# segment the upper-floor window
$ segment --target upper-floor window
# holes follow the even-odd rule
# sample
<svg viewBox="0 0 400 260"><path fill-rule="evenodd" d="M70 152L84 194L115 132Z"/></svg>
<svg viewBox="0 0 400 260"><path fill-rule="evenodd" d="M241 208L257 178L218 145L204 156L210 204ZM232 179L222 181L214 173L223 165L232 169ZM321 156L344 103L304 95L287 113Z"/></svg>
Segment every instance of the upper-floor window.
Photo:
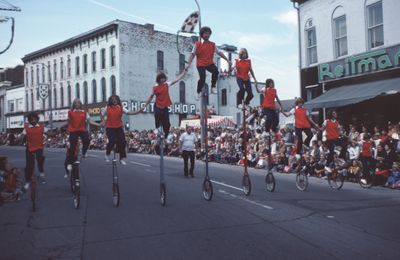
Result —
<svg viewBox="0 0 400 260"><path fill-rule="evenodd" d="M181 81L179 84L179 97L180 103L185 103L186 99L186 91L185 82Z"/></svg>
<svg viewBox="0 0 400 260"><path fill-rule="evenodd" d="M45 67L46 66L42 65L42 83L45 83Z"/></svg>
<svg viewBox="0 0 400 260"><path fill-rule="evenodd" d="M384 44L383 20L382 2L383 1L380 1L375 3L368 6L367 7L367 18L368 40L368 47L371 49L380 46Z"/></svg>
<svg viewBox="0 0 400 260"><path fill-rule="evenodd" d="M69 56L68 55L67 64L67 77L71 77L71 60Z"/></svg>
<svg viewBox="0 0 400 260"><path fill-rule="evenodd" d="M40 72L39 65L37 65L36 68L36 84L39 84L40 82L39 78Z"/></svg>
<svg viewBox="0 0 400 260"><path fill-rule="evenodd" d="M64 63L61 57L60 66L60 79L62 80L64 77L64 69L63 66L64 68Z"/></svg>
<svg viewBox="0 0 400 260"><path fill-rule="evenodd" d="M185 55L183 54L179 54L179 71L182 72L185 68Z"/></svg>
<svg viewBox="0 0 400 260"><path fill-rule="evenodd" d="M101 69L105 69L106 65L106 51L103 47L103 49L101 49Z"/></svg>
<svg viewBox="0 0 400 260"><path fill-rule="evenodd" d="M110 66L112 67L116 65L116 58L115 47L114 45L110 47Z"/></svg>
<svg viewBox="0 0 400 260"><path fill-rule="evenodd" d="M53 80L56 81L57 79L57 64L55 60L54 59L53 70Z"/></svg>
<svg viewBox="0 0 400 260"><path fill-rule="evenodd" d="M221 104L222 106L226 106L227 104L227 89L222 89L221 94Z"/></svg>
<svg viewBox="0 0 400 260"><path fill-rule="evenodd" d="M313 64L318 62L317 55L317 48L316 29L314 25L313 26L313 21L314 20L310 19L306 22L305 34L306 38L307 58L307 65Z"/></svg>
<svg viewBox="0 0 400 260"><path fill-rule="evenodd" d="M157 51L157 71L163 71L164 69L164 53L161 51Z"/></svg>
<svg viewBox="0 0 400 260"><path fill-rule="evenodd" d="M88 66L87 61L87 54L84 54L83 57L83 72L84 74L87 73L88 69L87 64Z"/></svg>
<svg viewBox="0 0 400 260"><path fill-rule="evenodd" d="M347 55L348 51L347 44L347 31L346 20L346 16L343 16L333 19L334 23L334 30L335 50L335 56L338 57L342 56Z"/></svg>
<svg viewBox="0 0 400 260"><path fill-rule="evenodd" d="M30 82L33 87L34 81L34 70L32 66L31 68L31 82Z"/></svg>
<svg viewBox="0 0 400 260"><path fill-rule="evenodd" d="M25 71L25 82L26 80L25 84L28 86L29 86L29 73L27 68Z"/></svg>
<svg viewBox="0 0 400 260"><path fill-rule="evenodd" d="M92 70L93 72L96 71L96 53L94 50L92 53Z"/></svg>
<svg viewBox="0 0 400 260"><path fill-rule="evenodd" d="M80 73L80 61L79 57L76 57L75 60L75 66L76 72L75 70L77 77Z"/></svg>

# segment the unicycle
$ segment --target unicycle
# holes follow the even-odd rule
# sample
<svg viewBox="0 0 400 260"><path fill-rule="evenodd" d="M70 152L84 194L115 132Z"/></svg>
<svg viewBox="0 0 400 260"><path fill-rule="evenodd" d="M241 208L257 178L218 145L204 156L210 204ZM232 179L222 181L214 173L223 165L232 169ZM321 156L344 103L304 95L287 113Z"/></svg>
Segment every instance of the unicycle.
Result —
<svg viewBox="0 0 400 260"><path fill-rule="evenodd" d="M113 205L116 207L118 207L120 203L120 192L119 188L118 171L116 155L114 149L113 153L112 166L112 175L113 173L112 180L112 197Z"/></svg>
<svg viewBox="0 0 400 260"><path fill-rule="evenodd" d="M77 160L73 163L70 179L71 188L73 195L73 200L74 208L77 209L79 208L80 204L80 162L81 161Z"/></svg>
<svg viewBox="0 0 400 260"><path fill-rule="evenodd" d="M167 197L166 196L166 186L164 172L164 141L165 137L162 126L160 126L158 130L158 141L160 145L160 202L162 206L165 206Z"/></svg>
<svg viewBox="0 0 400 260"><path fill-rule="evenodd" d="M213 196L213 188L212 183L209 176L208 161L208 131L207 118L208 116L206 100L206 95L207 95L205 87L203 87L201 99L202 107L202 116L201 120L202 124L202 140L204 140L205 162L205 171L206 173L205 178L203 182L202 190L204 199L210 202Z"/></svg>
<svg viewBox="0 0 400 260"><path fill-rule="evenodd" d="M246 108L244 102L242 103L243 121L243 146L244 166L244 172L242 180L242 185L243 191L246 196L249 196L251 192L251 182L250 177L248 171L247 151L247 135L246 116Z"/></svg>
<svg viewBox="0 0 400 260"><path fill-rule="evenodd" d="M299 162L298 170L296 174L296 185L297 189L301 191L305 191L307 189L308 185L308 178L305 170L307 166L303 165L302 164L302 157Z"/></svg>
<svg viewBox="0 0 400 260"><path fill-rule="evenodd" d="M265 177L265 182L267 191L272 192L274 192L276 185L275 177L274 176L272 172L272 168L271 149L271 138L269 134L268 136L268 143L269 149L268 160L267 173Z"/></svg>
<svg viewBox="0 0 400 260"><path fill-rule="evenodd" d="M37 177L34 173L31 180L30 194L31 196L32 207L32 211L35 212L37 208L38 193L37 188Z"/></svg>

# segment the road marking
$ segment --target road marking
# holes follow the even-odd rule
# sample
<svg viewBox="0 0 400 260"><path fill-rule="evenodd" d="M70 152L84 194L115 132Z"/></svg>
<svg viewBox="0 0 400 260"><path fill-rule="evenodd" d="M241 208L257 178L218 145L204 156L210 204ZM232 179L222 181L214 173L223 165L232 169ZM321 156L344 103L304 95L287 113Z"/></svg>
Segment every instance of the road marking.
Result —
<svg viewBox="0 0 400 260"><path fill-rule="evenodd" d="M132 161L130 161L130 163L138 165L147 167L151 167L151 165L141 163Z"/></svg>
<svg viewBox="0 0 400 260"><path fill-rule="evenodd" d="M330 218L334 218L334 216L328 215L325 217Z"/></svg>
<svg viewBox="0 0 400 260"><path fill-rule="evenodd" d="M240 196L238 196L234 194L229 193L224 190L219 189L218 191L223 194L228 195L234 198L236 198L247 202L254 205L259 206L266 209L273 210L273 207L260 203L254 201Z"/></svg>
<svg viewBox="0 0 400 260"><path fill-rule="evenodd" d="M233 186L226 184L225 183L213 180L211 180L211 182L216 184L231 188L236 190L243 191L243 189Z"/></svg>

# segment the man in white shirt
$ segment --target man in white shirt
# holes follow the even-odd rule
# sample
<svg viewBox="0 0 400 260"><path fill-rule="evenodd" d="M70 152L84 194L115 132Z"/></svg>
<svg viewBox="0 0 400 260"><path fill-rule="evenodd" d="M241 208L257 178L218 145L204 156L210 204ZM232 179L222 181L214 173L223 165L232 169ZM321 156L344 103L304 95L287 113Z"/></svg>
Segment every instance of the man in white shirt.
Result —
<svg viewBox="0 0 400 260"><path fill-rule="evenodd" d="M193 127L189 126L186 126L186 132L181 135L180 138L180 148L184 162L184 175L186 178L190 174L191 177L194 177L193 170L194 170L195 156L195 143L197 142L197 138L195 134L194 132L193 134ZM190 171L188 171L188 160L190 157Z"/></svg>

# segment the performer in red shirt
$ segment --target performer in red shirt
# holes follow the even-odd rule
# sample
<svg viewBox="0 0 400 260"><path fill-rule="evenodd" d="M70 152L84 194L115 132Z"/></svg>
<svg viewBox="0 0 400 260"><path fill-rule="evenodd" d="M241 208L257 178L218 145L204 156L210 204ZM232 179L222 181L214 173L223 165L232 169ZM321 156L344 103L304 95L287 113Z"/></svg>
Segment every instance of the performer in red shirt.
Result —
<svg viewBox="0 0 400 260"><path fill-rule="evenodd" d="M167 78L165 74L161 72L157 75L156 80L156 84L153 88L152 93L146 102L145 107L150 103L154 96L156 96L156 101L154 107L155 126L157 130L161 125L162 125L165 136L167 137L169 132L170 127L169 112L169 106L172 105L172 102L169 95L169 88L178 82L183 78L186 73L186 69L173 81L167 83Z"/></svg>
<svg viewBox="0 0 400 260"><path fill-rule="evenodd" d="M248 106L253 97L249 73L250 73L257 85L257 81L255 77L254 73L252 69L251 60L249 59L247 49L241 48L239 52L239 58L235 60L235 64L232 69L236 69L236 80L239 87L238 98L238 108L242 110L242 104L244 97L245 92L247 92L247 96L245 100L245 106Z"/></svg>
<svg viewBox="0 0 400 260"><path fill-rule="evenodd" d="M291 116L289 115L294 115L295 119L295 133L298 139L297 144L296 154L301 155L302 148L303 144L303 138L302 133L304 132L307 136L307 137L304 142L305 146L308 148L313 135L311 131L311 123L317 128L319 129L319 127L312 119L309 115L309 113L307 109L303 107L305 101L301 98L297 98L295 102L296 107L292 109L289 113L287 113L283 111L281 112L287 117Z"/></svg>
<svg viewBox="0 0 400 260"><path fill-rule="evenodd" d="M23 136L26 136L26 156L25 179L25 184L24 188L27 189L29 188L32 177L34 170L34 165L35 155L38 167L38 168L42 182L45 183L44 162L45 158L43 154L44 144L44 134L49 130L42 123L38 123L40 118L36 112L32 112L27 115L28 123L24 125L24 129L22 133Z"/></svg>
<svg viewBox="0 0 400 260"><path fill-rule="evenodd" d="M140 113L145 109L143 108L137 111L129 111L125 108L122 107L121 101L119 95L112 95L108 100L108 104L101 114L102 118L102 125L106 125L106 132L108 140L108 143L106 147L106 152L105 159L107 163L111 160L109 156L114 146L117 145L116 150L120 156L120 162L123 166L127 164L124 160L126 157L126 149L125 151L126 143L125 136L123 128L122 117L123 114L131 115L135 115ZM104 123L105 115L107 117Z"/></svg>
<svg viewBox="0 0 400 260"><path fill-rule="evenodd" d="M69 139L70 147L68 155L68 167L67 165L68 170L72 170L72 163L77 159L74 155L74 151L75 151L78 139L80 137L83 145L82 150L83 158L87 158L87 152L89 145L89 137L87 129L87 123L97 126L101 126L100 124L95 122L91 120L89 114L83 109L82 104L79 98L77 98L73 101L71 109L68 113L67 131L69 132Z"/></svg>
<svg viewBox="0 0 400 260"><path fill-rule="evenodd" d="M324 121L323 126L321 130L326 130L326 141L325 143L328 148L329 152L326 165L331 165L329 164L333 161L334 149L337 144L338 146L338 139L340 135L339 123L337 120L337 112L334 110L329 113L329 118Z"/></svg>
<svg viewBox="0 0 400 260"><path fill-rule="evenodd" d="M276 100L280 106L282 112L282 105L279 98L278 97L276 88L274 86L274 81L271 79L267 79L266 82L266 86L260 90L258 88L256 84L256 88L258 93L262 93L264 94L264 98L262 106L263 108L263 113L262 117L266 116L265 125L265 130L268 134L271 130L275 133L277 131L277 127L279 123L279 116L276 110L276 106L275 101Z"/></svg>
<svg viewBox="0 0 400 260"><path fill-rule="evenodd" d="M211 89L211 94L217 94L217 90L216 85L218 78L219 73L217 68L214 62L214 55L216 54L227 61L229 65L229 71L231 66L231 63L222 52L218 50L214 42L211 42L209 39L212 33L211 29L208 27L202 27L200 30L200 36L203 41L199 41L195 42L191 55L189 58L187 67L184 70L188 70L195 56L197 60L196 65L199 74L199 78L197 88L197 93L196 100L199 100L203 87L205 83L206 75L206 71L212 72Z"/></svg>

